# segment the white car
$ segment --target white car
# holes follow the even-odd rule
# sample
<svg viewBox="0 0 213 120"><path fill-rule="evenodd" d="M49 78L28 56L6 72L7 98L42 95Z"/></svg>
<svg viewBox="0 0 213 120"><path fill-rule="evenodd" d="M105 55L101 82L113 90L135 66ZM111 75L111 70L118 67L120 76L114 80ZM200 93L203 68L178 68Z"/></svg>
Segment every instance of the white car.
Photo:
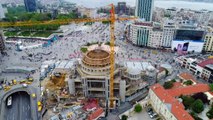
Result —
<svg viewBox="0 0 213 120"><path fill-rule="evenodd" d="M28 85L24 83L24 84L21 85L25 88L29 86Z"/></svg>
<svg viewBox="0 0 213 120"><path fill-rule="evenodd" d="M7 105L8 107L12 105L12 96L9 96L7 100Z"/></svg>

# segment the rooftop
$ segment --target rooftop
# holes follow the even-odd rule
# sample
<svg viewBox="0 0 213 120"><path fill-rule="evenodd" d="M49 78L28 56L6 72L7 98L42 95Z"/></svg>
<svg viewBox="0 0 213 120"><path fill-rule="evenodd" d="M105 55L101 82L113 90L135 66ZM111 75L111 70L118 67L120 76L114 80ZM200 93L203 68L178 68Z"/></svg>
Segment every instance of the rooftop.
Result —
<svg viewBox="0 0 213 120"><path fill-rule="evenodd" d="M199 66L204 67L209 64L213 64L213 58L209 59L203 61L198 64Z"/></svg>
<svg viewBox="0 0 213 120"><path fill-rule="evenodd" d="M213 70L213 64L209 64L204 67L206 67L212 70Z"/></svg>
<svg viewBox="0 0 213 120"><path fill-rule="evenodd" d="M164 89L160 84L156 84L152 86L151 87L151 88L156 95L166 104L167 104L171 105L171 113L179 120L194 120L192 116L186 111L183 104L178 101L175 97L177 97L181 95L188 95L197 93L202 92L208 92L210 89L208 85L206 84L199 84L183 87L184 86L180 87L178 82L177 84L178 87L177 87L167 90Z"/></svg>
<svg viewBox="0 0 213 120"><path fill-rule="evenodd" d="M186 111L185 110L183 104L178 101L178 100L173 97L159 84L156 84L151 87L151 88L158 97L166 104L170 104L171 106L171 113L179 120L194 120L190 114Z"/></svg>
<svg viewBox="0 0 213 120"><path fill-rule="evenodd" d="M186 80L190 80L194 82L196 82L196 79L193 77L194 76L188 73L184 72L182 74L181 72L178 76L182 79Z"/></svg>

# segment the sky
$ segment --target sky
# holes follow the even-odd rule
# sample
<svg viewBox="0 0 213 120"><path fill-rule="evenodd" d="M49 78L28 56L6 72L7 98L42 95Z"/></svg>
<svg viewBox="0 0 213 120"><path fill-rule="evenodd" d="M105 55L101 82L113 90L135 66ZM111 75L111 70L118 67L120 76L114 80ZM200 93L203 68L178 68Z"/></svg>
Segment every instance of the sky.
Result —
<svg viewBox="0 0 213 120"><path fill-rule="evenodd" d="M181 8L186 8L194 10L198 10L205 9L213 11L213 3L197 2L190 2L178 0L155 0L154 6L157 7L163 8L167 8L176 7L180 9ZM76 4L86 6L90 8L101 7L106 6L112 3L114 3L114 5L117 5L117 2L125 2L128 4L126 5L135 6L135 4L136 0L65 0L68 1L75 3L78 3Z"/></svg>
<svg viewBox="0 0 213 120"><path fill-rule="evenodd" d="M131 6L135 6L135 1L137 0L65 0L68 1L79 4L80 5L85 5L89 7L93 7L94 9L94 6L101 7L99 6L104 6L112 3L117 4L117 2L127 2L127 4Z"/></svg>

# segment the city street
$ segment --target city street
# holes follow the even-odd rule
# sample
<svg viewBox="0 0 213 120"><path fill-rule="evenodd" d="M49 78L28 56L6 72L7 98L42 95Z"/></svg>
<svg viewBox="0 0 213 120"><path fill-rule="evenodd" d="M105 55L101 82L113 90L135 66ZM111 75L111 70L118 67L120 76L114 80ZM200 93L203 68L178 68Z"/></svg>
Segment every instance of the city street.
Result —
<svg viewBox="0 0 213 120"><path fill-rule="evenodd" d="M12 106L10 107L7 106L7 104L5 104L5 113L8 113L4 115L6 119L4 120L32 120L31 113L30 101L30 97L27 93L23 92L19 92L12 95Z"/></svg>

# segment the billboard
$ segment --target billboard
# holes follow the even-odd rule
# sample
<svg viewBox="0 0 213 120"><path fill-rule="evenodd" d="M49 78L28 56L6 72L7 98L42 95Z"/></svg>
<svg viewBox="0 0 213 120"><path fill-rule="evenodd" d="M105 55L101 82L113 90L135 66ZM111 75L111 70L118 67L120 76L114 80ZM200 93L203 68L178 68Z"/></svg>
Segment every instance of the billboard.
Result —
<svg viewBox="0 0 213 120"><path fill-rule="evenodd" d="M182 52L181 51L185 52L192 51L197 52L201 52L203 48L204 42L205 41L194 41L180 40L173 40L172 45L172 50L176 49L178 52Z"/></svg>
<svg viewBox="0 0 213 120"><path fill-rule="evenodd" d="M175 37L172 43L172 50L176 49L177 51L177 52L181 53L181 52L185 53L191 51L197 52L201 52L203 48L204 42L203 38L204 34L204 31L190 30L177 30L176 33Z"/></svg>

